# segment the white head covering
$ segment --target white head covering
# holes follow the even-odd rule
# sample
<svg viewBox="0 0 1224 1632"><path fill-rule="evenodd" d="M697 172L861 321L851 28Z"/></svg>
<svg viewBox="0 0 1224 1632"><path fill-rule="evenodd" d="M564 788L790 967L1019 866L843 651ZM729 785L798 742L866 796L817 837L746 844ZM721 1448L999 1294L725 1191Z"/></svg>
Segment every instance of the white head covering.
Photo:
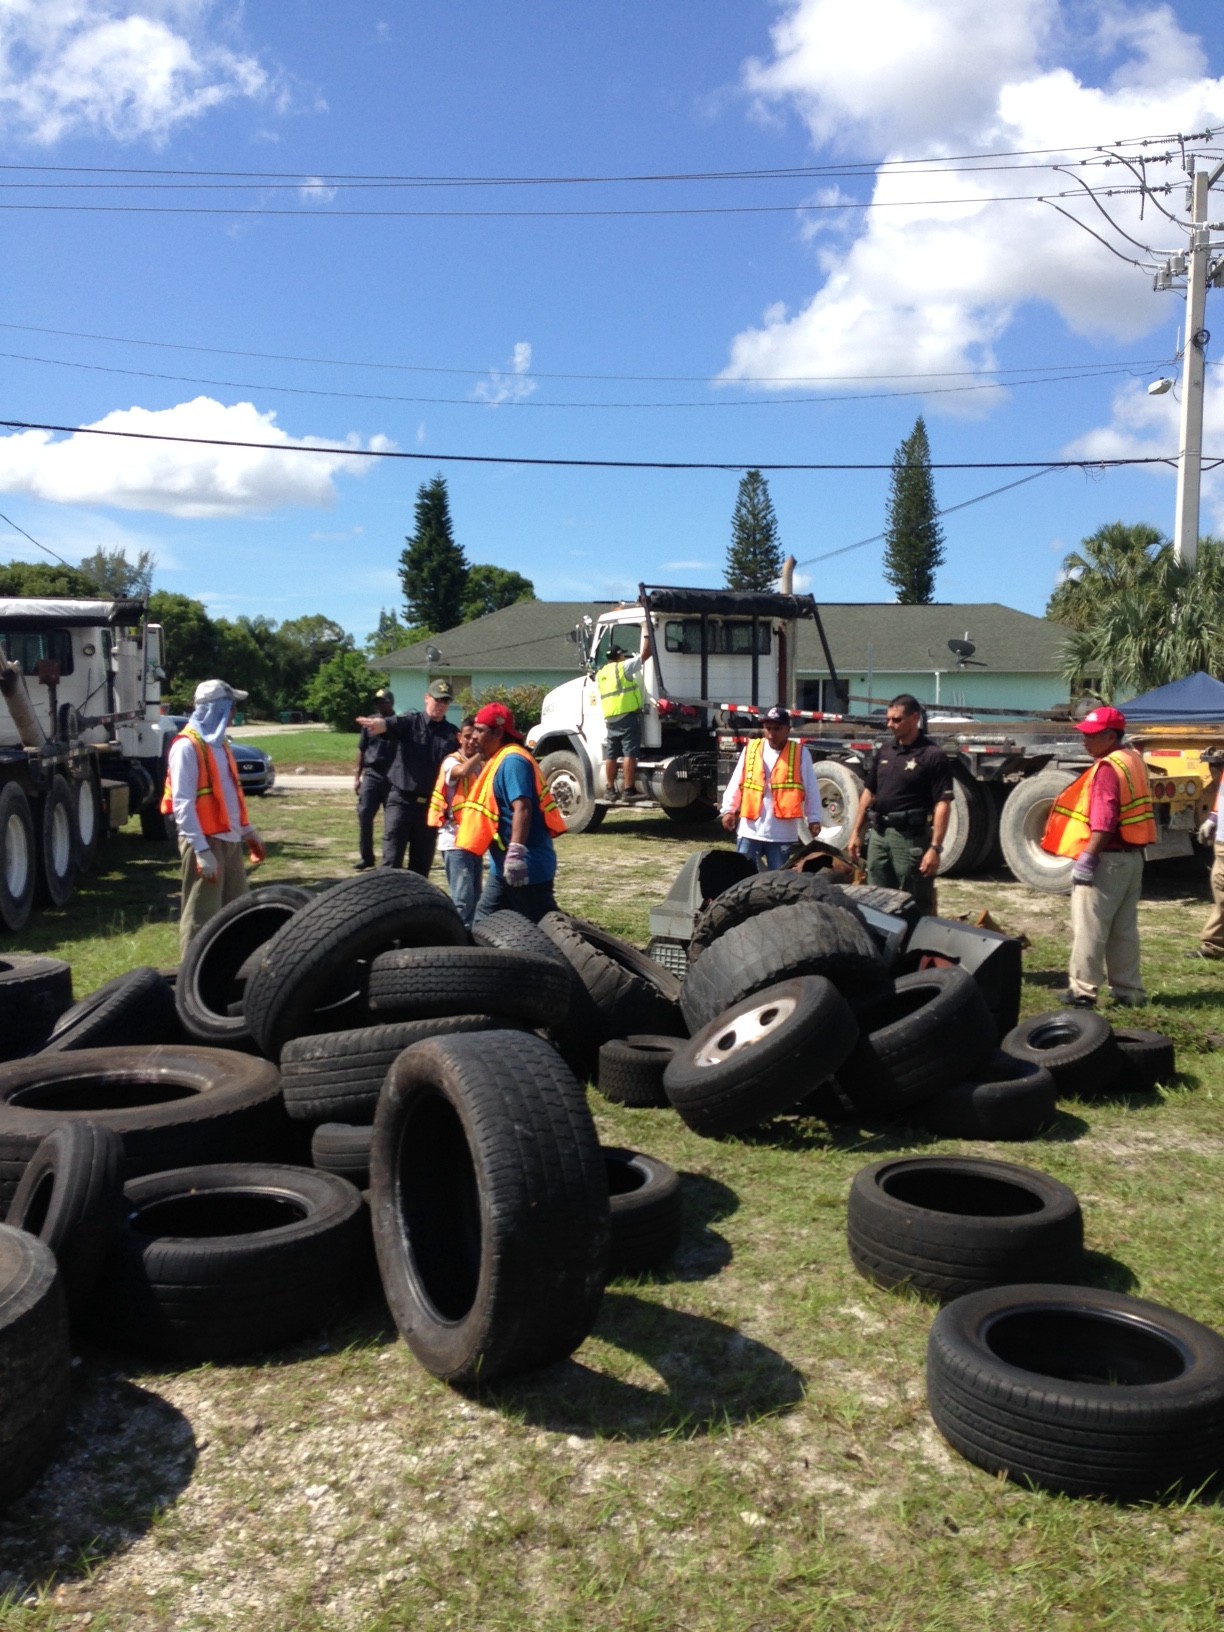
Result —
<svg viewBox="0 0 1224 1632"><path fill-rule="evenodd" d="M235 704L246 700L249 693L232 688L221 680L214 679L202 682L197 686L194 696L194 708L189 723L210 747L218 747L222 741Z"/></svg>

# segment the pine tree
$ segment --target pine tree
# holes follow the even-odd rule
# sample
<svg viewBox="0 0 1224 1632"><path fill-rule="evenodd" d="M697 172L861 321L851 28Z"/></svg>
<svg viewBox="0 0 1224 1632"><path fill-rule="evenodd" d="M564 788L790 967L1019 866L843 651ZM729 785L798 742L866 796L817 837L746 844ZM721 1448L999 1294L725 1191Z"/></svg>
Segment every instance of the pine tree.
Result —
<svg viewBox="0 0 1224 1632"><path fill-rule="evenodd" d="M415 508L415 529L401 555L400 575L406 604L407 623L436 634L463 622L463 601L469 567L464 552L454 541L445 479L440 474L419 488Z"/></svg>
<svg viewBox="0 0 1224 1632"><path fill-rule="evenodd" d="M933 601L935 572L944 560L944 536L939 525L930 465L930 451L924 420L920 414L910 435L899 445L893 460L885 537L884 578L895 587L899 604L926 605Z"/></svg>
<svg viewBox="0 0 1224 1632"><path fill-rule="evenodd" d="M727 587L738 590L766 590L772 587L781 574L784 555L778 537L778 528L767 484L759 470L749 470L740 481L732 522L731 543L727 552L725 576Z"/></svg>

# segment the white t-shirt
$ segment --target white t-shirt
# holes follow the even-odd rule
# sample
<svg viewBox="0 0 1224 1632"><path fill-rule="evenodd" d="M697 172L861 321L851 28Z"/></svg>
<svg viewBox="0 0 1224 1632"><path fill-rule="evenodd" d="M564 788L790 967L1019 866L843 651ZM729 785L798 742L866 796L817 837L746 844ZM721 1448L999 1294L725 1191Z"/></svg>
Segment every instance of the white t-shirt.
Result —
<svg viewBox="0 0 1224 1632"><path fill-rule="evenodd" d="M771 843L785 842L795 843L799 836L799 818L779 818L774 814L770 779L780 754L765 741L763 749L763 767L765 782L760 813L753 822L740 816L736 836ZM806 748L802 748L799 757L804 790L805 819L812 830L816 832L824 823L824 813L812 758ZM739 810L747 747L741 753L724 794L721 809L724 814Z"/></svg>

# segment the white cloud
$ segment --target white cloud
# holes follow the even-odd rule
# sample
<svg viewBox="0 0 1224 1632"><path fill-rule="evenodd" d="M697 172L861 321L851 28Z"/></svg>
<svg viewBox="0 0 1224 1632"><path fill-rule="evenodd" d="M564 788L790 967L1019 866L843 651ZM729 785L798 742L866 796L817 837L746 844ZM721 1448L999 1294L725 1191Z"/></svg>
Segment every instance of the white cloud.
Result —
<svg viewBox="0 0 1224 1632"><path fill-rule="evenodd" d="M205 27L219 7L213 0L5 0L0 5L0 129L45 145L81 131L127 141L145 138L161 142L177 127L232 99L263 99L276 92L271 73L257 59L208 38Z"/></svg>
<svg viewBox="0 0 1224 1632"><path fill-rule="evenodd" d="M662 563L661 570L678 571L716 571L712 563L699 560L675 560Z"/></svg>
<svg viewBox="0 0 1224 1632"><path fill-rule="evenodd" d="M204 396L165 410L119 409L96 422L96 429L271 444L274 448L209 446L74 433L55 440L50 432L27 431L0 438L0 491L19 493L56 503L105 505L121 509L154 511L185 518L236 516L294 506L329 506L335 499L334 478L341 471L355 476L369 469L369 462L339 454L296 455L276 450L336 445L333 439L292 438L276 424L276 413L260 413L250 402L227 406ZM378 452L394 445L377 435L367 445ZM361 441L350 435L343 445L359 449Z"/></svg>
<svg viewBox="0 0 1224 1632"><path fill-rule="evenodd" d="M303 202L310 203L329 203L337 196L338 188L328 184L321 177L310 177L298 188L298 193Z"/></svg>
<svg viewBox="0 0 1224 1632"><path fill-rule="evenodd" d="M1057 149L1224 123L1224 79L1203 78L1200 46L1180 29L1168 7L1122 0L1015 0L878 0L868 13L835 0L788 0L773 33L773 59L747 63L742 80L750 96L767 107L798 110L814 141L860 152L872 147L890 158L1023 149ZM776 390L804 377L959 371L997 366L996 347L1022 307L1036 301L1053 307L1071 330L1089 337L1131 341L1168 319L1143 273L1117 259L1045 204L986 202L1000 193L1076 190L1071 180L1043 173L996 169L974 175L922 174L895 170L875 174L873 203L850 243L826 240L815 250L822 285L801 309L771 305L758 325L735 336L721 381L761 380ZM1185 246L1185 236L1150 208L1141 225L1133 199L1113 198L1106 207L1135 237L1165 253ZM931 409L971 414L988 412L999 393L933 396ZM1065 207L1108 236L1108 229L1086 197ZM1079 71L1095 70L1108 84L1095 86L1065 66L1074 50ZM811 240L821 216L803 215L801 234ZM1097 25L1073 38L1072 21Z"/></svg>
<svg viewBox="0 0 1224 1632"><path fill-rule="evenodd" d="M478 382L473 394L476 400L495 406L510 402L522 402L536 390L536 383L528 377L533 353L529 342L517 342L514 347L509 364L509 373L497 370L490 370L489 380Z"/></svg>

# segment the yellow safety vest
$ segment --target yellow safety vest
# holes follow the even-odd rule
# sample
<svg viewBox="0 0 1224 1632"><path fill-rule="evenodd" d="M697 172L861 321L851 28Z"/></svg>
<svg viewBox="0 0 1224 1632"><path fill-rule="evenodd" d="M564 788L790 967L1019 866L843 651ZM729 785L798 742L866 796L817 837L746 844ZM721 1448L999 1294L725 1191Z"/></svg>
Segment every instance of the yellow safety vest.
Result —
<svg viewBox="0 0 1224 1632"><path fill-rule="evenodd" d="M459 821L477 777L476 772L470 772L459 778L452 785L446 782L445 763L440 768L429 802L426 819L427 825L440 829L450 820Z"/></svg>
<svg viewBox="0 0 1224 1632"><path fill-rule="evenodd" d="M548 832L555 837L566 832L566 825L533 757L523 748L515 744L506 744L484 767L466 801L459 824L455 847L483 856L497 838L499 811L493 789L494 777L503 760L510 755L520 755L530 763L534 773L536 793Z"/></svg>
<svg viewBox="0 0 1224 1632"><path fill-rule="evenodd" d="M602 712L605 719L610 719L641 710L643 699L642 691L637 674L630 676L626 675L624 662L619 660L606 664L600 668L596 677Z"/></svg>
<svg viewBox="0 0 1224 1632"><path fill-rule="evenodd" d="M795 739L788 739L775 762L769 780L774 813L779 819L800 819L804 813L804 789L802 777L802 759L803 745ZM746 821L755 821L761 812L765 784L764 775L764 740L757 738L747 744L742 785L740 814Z"/></svg>
<svg viewBox="0 0 1224 1632"><path fill-rule="evenodd" d="M1118 837L1129 847L1142 847L1156 842L1158 832L1148 786L1146 770L1141 757L1135 749L1123 747L1095 762L1073 783L1058 796L1051 809L1041 841L1041 848L1052 855L1075 858L1084 850L1090 835L1089 815L1092 784L1101 765L1109 763L1118 775L1121 793Z"/></svg>

